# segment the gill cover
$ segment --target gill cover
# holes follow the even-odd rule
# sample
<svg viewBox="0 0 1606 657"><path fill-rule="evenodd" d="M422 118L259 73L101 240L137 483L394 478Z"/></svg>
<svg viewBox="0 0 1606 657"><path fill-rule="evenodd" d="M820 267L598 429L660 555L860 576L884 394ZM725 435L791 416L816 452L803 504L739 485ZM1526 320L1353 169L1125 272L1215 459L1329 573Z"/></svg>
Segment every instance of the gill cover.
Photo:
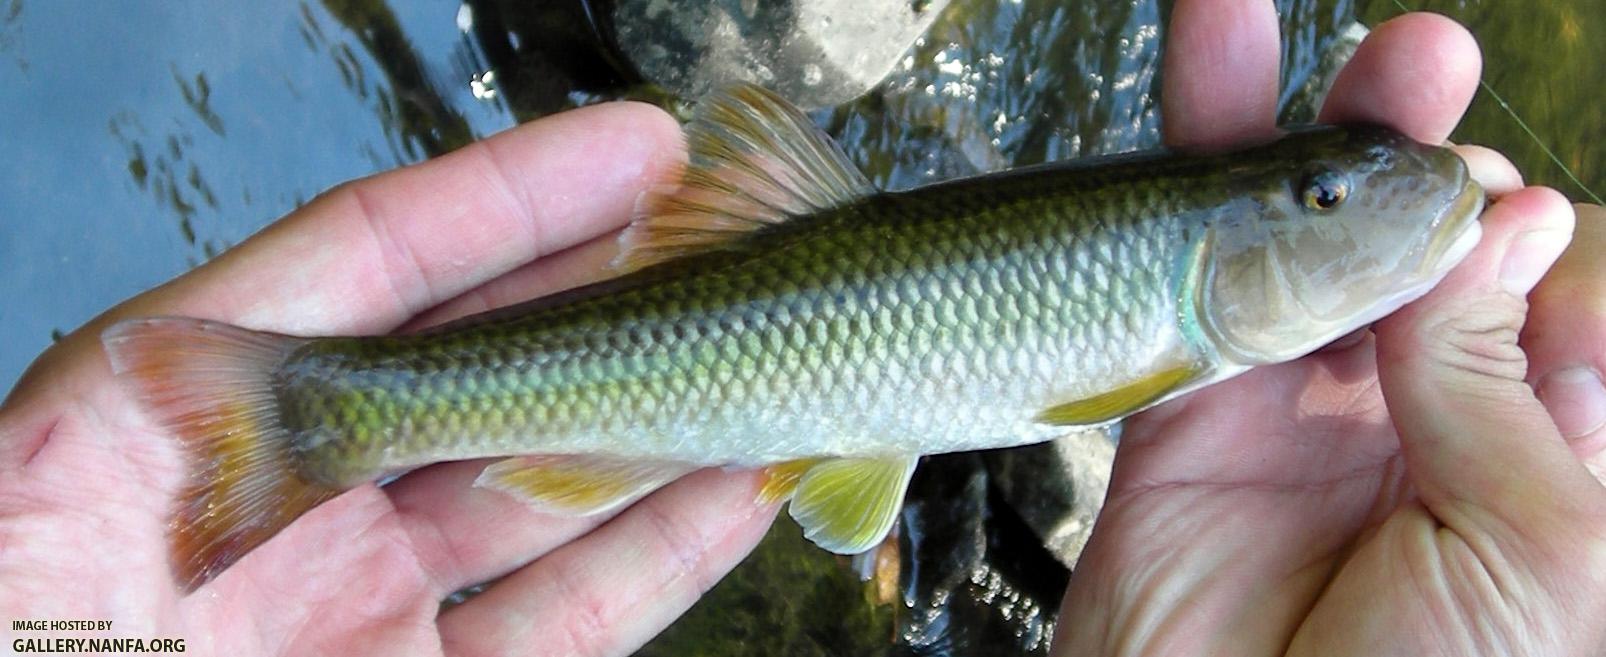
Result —
<svg viewBox="0 0 1606 657"><path fill-rule="evenodd" d="M1464 163L1449 149L1421 144L1383 127L1355 126L1317 128L1293 134L1269 147L1292 164L1284 175L1229 181L1240 193L1209 220L1209 268L1196 301L1204 331L1228 359L1246 365L1291 360L1373 321L1424 293L1475 245L1478 233L1475 219L1482 206L1482 191L1469 177Z"/></svg>

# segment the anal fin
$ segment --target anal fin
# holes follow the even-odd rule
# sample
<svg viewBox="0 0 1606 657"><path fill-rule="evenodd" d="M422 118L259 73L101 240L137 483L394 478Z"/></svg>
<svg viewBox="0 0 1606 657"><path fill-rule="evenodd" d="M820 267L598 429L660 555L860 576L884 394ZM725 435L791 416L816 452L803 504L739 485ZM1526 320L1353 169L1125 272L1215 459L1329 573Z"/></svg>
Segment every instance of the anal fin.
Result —
<svg viewBox="0 0 1606 657"><path fill-rule="evenodd" d="M917 461L916 456L894 456L874 459L838 459L819 462L802 475L790 505L790 514L803 528L806 536L824 549L840 554L858 554L878 545L890 530L900 509Z"/></svg>
<svg viewBox="0 0 1606 657"><path fill-rule="evenodd" d="M540 511L569 516L581 516L601 513L629 504L696 469L696 465L671 461L647 461L605 456L583 455L558 456L552 455L532 455L505 459L489 465L475 481L476 486L503 491L529 503Z"/></svg>
<svg viewBox="0 0 1606 657"><path fill-rule="evenodd" d="M1057 425L1086 425L1097 424L1117 419L1142 409L1194 378L1201 372L1198 367L1190 364L1159 371L1109 392L1051 407L1038 414L1035 421Z"/></svg>

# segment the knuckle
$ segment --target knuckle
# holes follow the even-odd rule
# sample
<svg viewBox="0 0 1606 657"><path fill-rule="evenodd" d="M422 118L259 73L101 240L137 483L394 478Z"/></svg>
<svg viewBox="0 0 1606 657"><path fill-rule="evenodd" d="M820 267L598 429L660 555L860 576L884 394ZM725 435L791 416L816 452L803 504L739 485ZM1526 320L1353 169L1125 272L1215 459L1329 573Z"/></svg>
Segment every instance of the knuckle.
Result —
<svg viewBox="0 0 1606 657"><path fill-rule="evenodd" d="M599 639L609 634L613 624L607 601L574 570L556 570L553 577L554 585L560 593L557 598L566 601L559 624L560 631L566 645L564 652L575 655L596 656L608 654L607 646Z"/></svg>
<svg viewBox="0 0 1606 657"><path fill-rule="evenodd" d="M1431 361L1481 377L1515 381L1521 381L1527 373L1527 358L1519 344L1519 337L1528 306L1524 300L1507 295L1491 295L1442 310L1434 319L1420 325L1417 343L1425 349Z"/></svg>
<svg viewBox="0 0 1606 657"><path fill-rule="evenodd" d="M702 567L707 548L706 541L680 518L675 516L652 500L640 505L642 513L658 551L662 567L674 576L691 575L699 593L707 591L715 582L708 579Z"/></svg>

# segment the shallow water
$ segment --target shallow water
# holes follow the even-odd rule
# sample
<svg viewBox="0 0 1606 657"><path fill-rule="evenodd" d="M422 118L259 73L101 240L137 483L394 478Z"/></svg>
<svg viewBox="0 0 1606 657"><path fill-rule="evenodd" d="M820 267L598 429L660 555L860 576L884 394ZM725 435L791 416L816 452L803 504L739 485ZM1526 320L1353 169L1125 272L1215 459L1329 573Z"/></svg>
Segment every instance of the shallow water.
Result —
<svg viewBox="0 0 1606 657"><path fill-rule="evenodd" d="M549 3L326 0L321 3L217 3L200 0L129 4L0 0L0 234L0 390L8 387L55 333L71 329L114 303L197 265L335 183L429 157L538 116L609 97L662 98L639 86L601 43L607 30L579 0ZM814 114L879 185L897 187L1014 165L1157 145L1157 64L1168 3L1154 1L957 0L874 93L843 107ZM1007 562L979 557L963 566L970 580L948 583L944 595L1009 602L1004 623L993 603L928 610L927 625L911 624L912 611L877 606L836 558L802 544L794 527L783 521L761 551L684 622L646 650L649 654L749 652L768 645L774 654L857 654L901 634L916 653L1006 642L1020 653L1042 650L1057 593L1015 585ZM1606 73L1606 15L1595 0L1490 1L1432 0L1405 3L1448 13L1472 27L1486 50L1485 78L1589 187L1606 191L1605 122L1598 92ZM1286 86L1299 86L1334 31L1354 13L1370 25L1400 12L1391 0L1283 0ZM1585 196L1488 95L1481 93L1454 140L1490 144L1511 154L1530 180L1556 186L1577 200ZM977 525L950 518L925 545L969 535L976 554L1021 554L1028 549L1006 514ZM970 478L982 468L960 457L954 466ZM844 621L856 628L843 638L828 638ZM899 596L932 598L911 583Z"/></svg>

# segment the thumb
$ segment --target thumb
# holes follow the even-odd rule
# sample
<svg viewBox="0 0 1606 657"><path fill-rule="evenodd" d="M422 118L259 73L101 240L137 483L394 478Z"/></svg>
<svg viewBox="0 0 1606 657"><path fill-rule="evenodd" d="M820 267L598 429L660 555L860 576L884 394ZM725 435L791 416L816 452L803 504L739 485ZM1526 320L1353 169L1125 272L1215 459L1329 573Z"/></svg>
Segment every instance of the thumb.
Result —
<svg viewBox="0 0 1606 657"><path fill-rule="evenodd" d="M1567 246L1575 219L1570 204L1554 190L1532 187L1505 196L1482 215L1483 238L1477 248L1430 293L1378 324L1378 367L1383 394L1400 437L1407 472L1423 503L1446 528L1463 537L1493 538L1495 547L1528 546L1546 551L1570 545L1587 549L1606 522L1606 493L1569 448L1548 413L1525 382L1526 358L1517 341L1527 313L1526 296Z"/></svg>

